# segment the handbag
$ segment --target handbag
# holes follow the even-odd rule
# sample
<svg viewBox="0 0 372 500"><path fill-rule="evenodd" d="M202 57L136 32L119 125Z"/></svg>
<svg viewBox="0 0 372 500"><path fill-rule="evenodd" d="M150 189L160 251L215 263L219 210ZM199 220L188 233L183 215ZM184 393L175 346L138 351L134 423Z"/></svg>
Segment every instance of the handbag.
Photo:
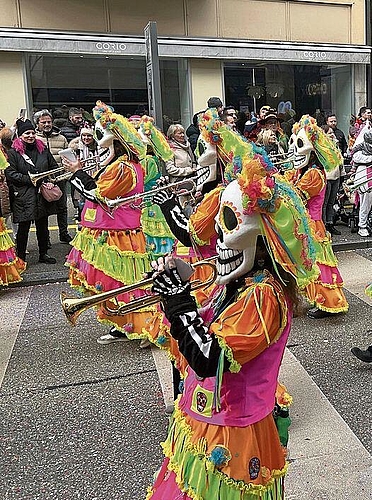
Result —
<svg viewBox="0 0 372 500"><path fill-rule="evenodd" d="M40 192L44 199L48 202L53 202L57 201L61 198L63 194L61 190L58 186L51 183L42 183L40 187Z"/></svg>

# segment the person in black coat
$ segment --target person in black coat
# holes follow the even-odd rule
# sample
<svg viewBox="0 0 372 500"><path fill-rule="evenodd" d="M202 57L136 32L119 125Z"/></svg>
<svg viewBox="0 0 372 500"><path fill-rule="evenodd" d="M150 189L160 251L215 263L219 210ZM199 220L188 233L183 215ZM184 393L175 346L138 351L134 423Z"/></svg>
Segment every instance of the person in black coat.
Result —
<svg viewBox="0 0 372 500"><path fill-rule="evenodd" d="M192 122L186 130L186 134L188 138L191 148L194 154L197 144L198 138L200 134L200 131L198 125L198 118L201 113L203 113L203 111L201 111L195 114L194 114Z"/></svg>
<svg viewBox="0 0 372 500"><path fill-rule="evenodd" d="M48 242L48 216L57 213L56 202L47 202L39 192L39 188L42 181L38 181L35 187L28 173L39 173L54 169L58 167L57 163L42 141L36 138L35 129L30 120L17 120L17 132L18 138L13 141L11 149L7 151L9 165L5 171L7 182L12 187L13 193L12 209L14 222L19 224L16 239L16 250L18 257L25 261L29 231L32 221L35 221L37 239L39 250L39 262L50 264L55 264L57 260L47 254Z"/></svg>
<svg viewBox="0 0 372 500"><path fill-rule="evenodd" d="M80 136L80 132L82 127L84 126L84 122L82 110L78 108L70 108L69 113L69 118L65 123L60 129L60 133L66 138L68 143L72 140Z"/></svg>

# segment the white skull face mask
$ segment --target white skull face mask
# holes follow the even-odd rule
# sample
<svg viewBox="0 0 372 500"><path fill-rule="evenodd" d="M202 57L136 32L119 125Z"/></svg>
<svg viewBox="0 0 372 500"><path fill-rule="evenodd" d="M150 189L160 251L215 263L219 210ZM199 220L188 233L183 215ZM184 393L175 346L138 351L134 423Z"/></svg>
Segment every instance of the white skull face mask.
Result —
<svg viewBox="0 0 372 500"><path fill-rule="evenodd" d="M216 180L217 176L217 151L215 146L205 141L202 136L199 136L196 150L198 167L197 170L196 192L202 192L202 189L205 184Z"/></svg>
<svg viewBox="0 0 372 500"><path fill-rule="evenodd" d="M218 256L217 267L218 273L217 284L226 284L242 276L248 272L253 268L255 258L257 237L261 233L258 214L246 215L243 214L242 198L242 193L237 181L233 181L226 187L221 196L220 208L215 220L218 234L217 246Z"/></svg>
<svg viewBox="0 0 372 500"><path fill-rule="evenodd" d="M97 121L95 125L94 136L97 142L100 147L105 148L113 147L113 142L115 138L113 134L108 130L103 127L100 122L101 121Z"/></svg>
<svg viewBox="0 0 372 500"><path fill-rule="evenodd" d="M315 150L312 144L309 140L304 129L302 127L297 134L292 134L289 144L288 155L290 157L294 156L294 168L299 169L303 168L309 164L311 152Z"/></svg>

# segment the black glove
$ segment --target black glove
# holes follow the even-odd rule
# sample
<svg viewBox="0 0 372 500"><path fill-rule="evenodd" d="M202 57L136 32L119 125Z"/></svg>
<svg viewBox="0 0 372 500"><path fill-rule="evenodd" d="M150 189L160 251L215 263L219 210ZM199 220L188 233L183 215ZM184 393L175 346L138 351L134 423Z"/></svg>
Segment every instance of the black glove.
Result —
<svg viewBox="0 0 372 500"><path fill-rule="evenodd" d="M176 268L172 268L157 275L153 280L152 291L161 295L165 297L169 297L187 292L187 294L190 290L190 281L183 282Z"/></svg>

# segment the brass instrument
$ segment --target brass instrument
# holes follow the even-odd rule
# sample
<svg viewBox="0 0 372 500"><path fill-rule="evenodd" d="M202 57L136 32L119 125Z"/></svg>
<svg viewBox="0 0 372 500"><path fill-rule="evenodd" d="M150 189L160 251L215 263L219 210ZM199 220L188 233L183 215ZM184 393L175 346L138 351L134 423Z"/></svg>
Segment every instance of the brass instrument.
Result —
<svg viewBox="0 0 372 500"><path fill-rule="evenodd" d="M65 167L62 166L48 171L34 174L27 172L31 180L32 184L36 187L38 181L49 177L51 182L58 182L65 179L61 178L68 174L68 179L73 173L66 171ZM96 156L88 158L85 160L80 160L80 163L83 165L89 160L100 158L97 154ZM90 170L93 166L87 166L82 169L83 171ZM62 175L55 177L55 175L61 173Z"/></svg>
<svg viewBox="0 0 372 500"><path fill-rule="evenodd" d="M158 187L143 193L138 193L128 197L118 198L114 200L106 199L105 202L109 209L113 210L123 205L127 205L136 204L137 207L140 207L148 201L152 202L152 197L157 193L164 190L169 189L174 189L176 190L175 194L179 196L184 195L191 194L195 192L196 186L195 182L198 177L192 177L180 181L168 184L164 186ZM178 189L183 185L187 186L191 186L184 189ZM140 205L135 203L141 201Z"/></svg>
<svg viewBox="0 0 372 500"><path fill-rule="evenodd" d="M131 285L127 285L105 292L87 297L78 298L72 297L68 297L65 292L61 292L60 297L62 307L67 319L72 326L75 326L78 317L81 313L94 306L104 303L113 298L121 294L136 290L140 288L147 288L153 285L153 278L148 278ZM138 298L130 302L120 306L116 309L111 309L108 305L104 306L108 314L115 315L123 315L157 303L161 301L161 296L154 293L153 294ZM206 265L210 267L211 271L211 276L205 281L195 280L191 282L191 290L194 291L201 288L206 288L214 283L217 276L217 269L213 261L216 257L211 258L199 261L191 265L194 270L200 266ZM176 266L179 262L184 266L191 266L180 259L175 258Z"/></svg>

